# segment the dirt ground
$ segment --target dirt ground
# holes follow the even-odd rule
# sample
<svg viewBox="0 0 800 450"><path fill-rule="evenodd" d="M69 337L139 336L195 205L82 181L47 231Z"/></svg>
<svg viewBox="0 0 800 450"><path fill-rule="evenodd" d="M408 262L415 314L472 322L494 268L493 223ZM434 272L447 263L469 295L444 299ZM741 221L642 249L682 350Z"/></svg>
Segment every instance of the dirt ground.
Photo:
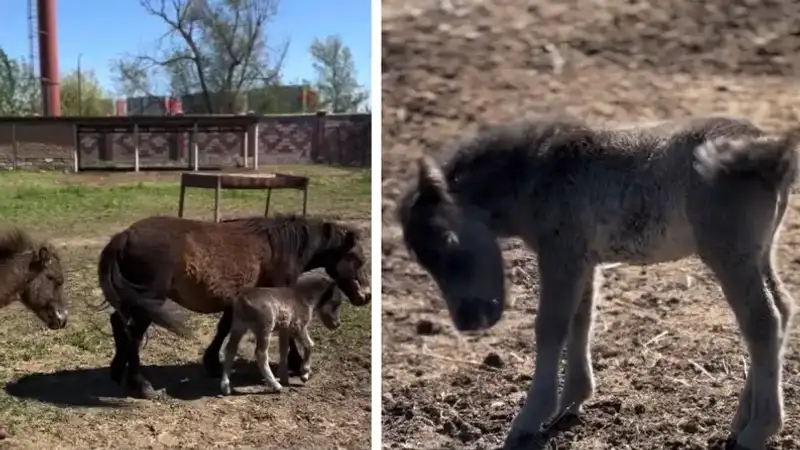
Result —
<svg viewBox="0 0 800 450"><path fill-rule="evenodd" d="M771 130L797 122L800 96L800 40L799 3L788 0L682 1L647 2L638 0L576 0L533 2L518 0L391 0L383 2L383 262L383 447L393 449L490 449L501 445L529 387L535 351L532 326L536 310L537 282L535 258L513 239L503 243L515 306L495 328L478 336L459 336L452 328L432 282L406 254L393 216L396 198L413 167L409 159L423 152L435 152L444 144L483 123L517 119L529 113L565 112L599 124L616 124L715 113L744 116ZM712 276L696 259L647 267L620 266L606 269L593 347L597 392L582 416L553 433L549 449L725 449L728 428L742 385L747 358L732 317ZM800 333L794 333L786 352L785 379L786 425L770 449L800 449ZM780 271L790 291L800 295L800 197L794 196L780 243Z"/></svg>
<svg viewBox="0 0 800 450"><path fill-rule="evenodd" d="M65 288L70 301L70 324L62 331L45 330L34 315L17 303L0 310L0 414L0 426L8 427L9 437L0 441L0 449L76 449L127 448L171 449L175 448L342 449L367 449L370 445L370 309L343 305L341 328L333 333L314 323L311 332L316 348L311 379L306 387L295 377L290 388L279 394L264 394L260 375L254 364L252 334L244 339L231 382L243 395L219 396L219 380L206 378L199 361L213 334L219 315L190 315L197 339L180 339L160 329L152 328L142 351L144 371L160 394L153 401L124 398L122 390L109 379L108 366L114 353L107 311L97 312L90 307L102 301L95 274L98 255L109 236L87 226L79 236L62 237L57 226L39 225L36 236L49 236L60 250L67 271ZM132 179L131 174L87 175L85 185L112 186ZM340 214L352 213L358 218L344 221L356 226L369 236L367 213L344 210ZM232 215L244 215L262 205L262 199L242 205L242 211L227 211ZM139 218L134 210L131 217L105 219L109 224L124 219L129 223ZM273 339L270 361L277 360L277 339ZM162 176L147 175L147 181L161 181ZM366 240L366 249L369 253L372 244ZM105 224L93 224L105 231ZM197 215L200 205L191 212Z"/></svg>

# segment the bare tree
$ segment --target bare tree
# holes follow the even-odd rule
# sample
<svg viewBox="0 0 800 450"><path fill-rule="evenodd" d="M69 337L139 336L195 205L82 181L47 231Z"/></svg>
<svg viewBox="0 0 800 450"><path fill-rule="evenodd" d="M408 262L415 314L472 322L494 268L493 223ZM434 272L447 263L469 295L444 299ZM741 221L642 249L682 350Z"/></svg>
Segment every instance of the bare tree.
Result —
<svg viewBox="0 0 800 450"><path fill-rule="evenodd" d="M192 107L209 113L238 112L245 106L247 94L250 90L274 85L280 82L281 70L288 47L288 41L275 48L268 46L267 26L277 15L279 0L139 0L148 14L161 20L169 29L158 41L157 48L152 54L129 56L113 63L120 91L128 95L153 95L159 80L166 81L173 94L184 96L199 93L199 104Z"/></svg>
<svg viewBox="0 0 800 450"><path fill-rule="evenodd" d="M357 74L354 61L350 49L344 45L340 37L335 35L327 37L324 42L316 38L310 47L310 52L315 61L314 68L317 73L317 86L321 99L321 104L334 113L357 111L369 96L357 82Z"/></svg>

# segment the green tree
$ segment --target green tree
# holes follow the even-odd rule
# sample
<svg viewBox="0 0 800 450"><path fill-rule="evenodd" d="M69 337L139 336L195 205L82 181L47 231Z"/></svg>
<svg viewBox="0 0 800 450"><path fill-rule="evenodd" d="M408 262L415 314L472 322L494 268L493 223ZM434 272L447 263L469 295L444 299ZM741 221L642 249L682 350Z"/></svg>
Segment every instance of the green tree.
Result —
<svg viewBox="0 0 800 450"><path fill-rule="evenodd" d="M354 61L350 49L344 45L340 37L335 35L327 37L324 42L316 38L310 47L310 52L314 62L314 69L317 74L316 88L321 98L319 103L333 113L356 112L369 96L357 82L357 74Z"/></svg>
<svg viewBox="0 0 800 450"><path fill-rule="evenodd" d="M169 89L173 94L183 97L191 95L197 101L184 101L184 109L214 113L230 113L258 109L258 105L247 105L247 94L252 90L278 85L280 81L280 72L288 47L288 41L276 47L268 45L267 28L277 15L279 0L140 0L140 4L150 16L160 19L167 29L153 52L127 57L115 62L112 67L120 93L127 95L154 95L155 91ZM158 90L159 80L163 88Z"/></svg>
<svg viewBox="0 0 800 450"><path fill-rule="evenodd" d="M11 58L0 48L0 115L14 116L23 115L31 115L41 112L41 92L39 82L33 75L31 64L22 59L15 60Z"/></svg>
<svg viewBox="0 0 800 450"><path fill-rule="evenodd" d="M114 114L114 104L109 94L102 87L94 72L84 70L79 74L77 70L61 77L60 83L61 89L61 110L63 116L105 116Z"/></svg>

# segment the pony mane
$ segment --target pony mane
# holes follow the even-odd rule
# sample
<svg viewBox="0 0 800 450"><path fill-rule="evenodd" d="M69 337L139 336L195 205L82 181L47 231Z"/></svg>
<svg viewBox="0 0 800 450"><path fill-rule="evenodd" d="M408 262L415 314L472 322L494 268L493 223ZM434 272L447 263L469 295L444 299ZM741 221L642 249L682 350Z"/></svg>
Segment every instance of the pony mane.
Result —
<svg viewBox="0 0 800 450"><path fill-rule="evenodd" d="M35 247L34 241L28 233L17 227L12 227L0 232L0 260L5 260L20 253L31 249Z"/></svg>
<svg viewBox="0 0 800 450"><path fill-rule="evenodd" d="M348 233L354 233L360 237L358 230L354 227L324 218L294 214L280 214L270 217L256 216L242 217L224 220L220 222L233 224L251 232L264 235L267 239L271 247L281 253L303 253L319 246L332 246L341 245ZM331 236L323 237L323 230L324 226L330 226L332 231Z"/></svg>

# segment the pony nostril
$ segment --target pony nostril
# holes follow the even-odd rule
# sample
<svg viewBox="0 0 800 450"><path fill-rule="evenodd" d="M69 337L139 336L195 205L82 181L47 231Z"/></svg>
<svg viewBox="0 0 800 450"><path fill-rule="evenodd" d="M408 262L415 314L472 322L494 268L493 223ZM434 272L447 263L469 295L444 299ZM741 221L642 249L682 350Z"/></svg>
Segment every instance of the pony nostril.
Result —
<svg viewBox="0 0 800 450"><path fill-rule="evenodd" d="M502 310L501 303L496 300L488 301L482 298L475 297L462 299L453 314L454 323L459 331L476 331L488 329L495 325L500 319L502 315Z"/></svg>

